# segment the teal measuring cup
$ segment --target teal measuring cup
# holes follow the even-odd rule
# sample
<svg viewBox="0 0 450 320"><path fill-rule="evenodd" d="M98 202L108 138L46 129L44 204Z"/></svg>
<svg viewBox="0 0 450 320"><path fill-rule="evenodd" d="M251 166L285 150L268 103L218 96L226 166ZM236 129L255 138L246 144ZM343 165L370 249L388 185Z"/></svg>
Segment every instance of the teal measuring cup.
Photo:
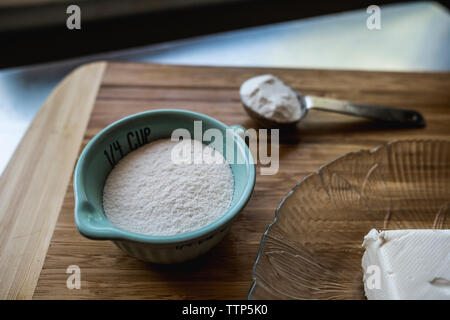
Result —
<svg viewBox="0 0 450 320"><path fill-rule="evenodd" d="M74 176L75 210L75 222L80 233L86 237L95 240L111 240L120 248L132 256L145 261L157 263L176 263L192 259L206 252L216 245L224 236L229 229L233 221L249 200L255 184L255 165L250 151L238 132L242 132L243 128L239 126L228 126L217 120L206 115L185 110L161 109L135 114L124 118L110 125L97 134L87 145L82 152L76 166ZM132 151L150 142L164 138L170 138L175 129L186 129L194 139L196 133L194 123L200 121L202 134L209 129L216 129L222 132L224 138L232 139L235 156L241 161L229 161L234 179L234 190L231 204L223 216L212 223L200 229L185 233L169 236L151 236L131 232L118 228L109 221L104 213L102 197L104 184L109 173L118 161ZM220 151L225 156L230 145L229 140Z"/></svg>

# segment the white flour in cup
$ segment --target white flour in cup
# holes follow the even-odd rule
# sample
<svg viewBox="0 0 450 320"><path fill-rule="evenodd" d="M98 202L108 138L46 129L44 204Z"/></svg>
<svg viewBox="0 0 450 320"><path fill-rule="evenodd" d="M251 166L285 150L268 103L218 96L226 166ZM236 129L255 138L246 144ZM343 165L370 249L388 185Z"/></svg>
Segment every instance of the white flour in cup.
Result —
<svg viewBox="0 0 450 320"><path fill-rule="evenodd" d="M161 139L144 146L130 153L119 162L109 175L105 183L103 195L103 205L106 216L115 225L125 230L147 235L164 236L179 234L199 229L221 218L229 207L232 199L234 187L234 181L231 169L229 165L220 153L196 140L185 140L180 143L189 143L193 146L191 150L191 157L198 157L200 152L210 155L216 159L221 160L212 164L200 163L176 164L171 157L173 147L179 143L166 139Z"/></svg>
<svg viewBox="0 0 450 320"><path fill-rule="evenodd" d="M279 79L272 75L268 74L264 75L253 77L245 81L240 88L240 94L242 102L255 112L268 119L282 123L294 122L300 119L301 115L301 106L298 100L296 92L286 85Z"/></svg>

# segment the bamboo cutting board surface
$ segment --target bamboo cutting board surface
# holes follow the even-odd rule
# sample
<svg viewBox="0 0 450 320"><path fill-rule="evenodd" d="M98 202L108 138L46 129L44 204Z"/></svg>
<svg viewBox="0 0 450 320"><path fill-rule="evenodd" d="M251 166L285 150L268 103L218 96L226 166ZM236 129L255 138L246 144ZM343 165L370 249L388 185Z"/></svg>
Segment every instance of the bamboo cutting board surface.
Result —
<svg viewBox="0 0 450 320"><path fill-rule="evenodd" d="M36 117L0 180L0 298L67 299L90 298L123 299L245 299L252 282L251 271L263 232L274 217L275 208L290 189L305 175L316 170L323 164L345 153L370 148L395 139L425 138L450 140L450 75L446 73L399 73L313 70L195 67L100 62L79 68L71 74L56 88ZM207 114L229 125L239 124L247 128L260 128L247 115L240 105L238 88L245 79L263 73L272 73L303 93L350 100L354 102L378 104L418 110L426 117L427 127L423 129L399 129L347 116L312 111L294 133L280 133L280 168L278 174L270 176L257 175L255 190L251 199L222 242L209 253L195 260L179 265L150 265L129 257L109 241L94 241L86 239L78 233L73 219L74 199L71 176L78 154L91 138L107 125L125 116L147 110L163 108L180 108ZM81 289L68 290L66 284L67 278L66 269L71 265L78 265L81 271Z"/></svg>

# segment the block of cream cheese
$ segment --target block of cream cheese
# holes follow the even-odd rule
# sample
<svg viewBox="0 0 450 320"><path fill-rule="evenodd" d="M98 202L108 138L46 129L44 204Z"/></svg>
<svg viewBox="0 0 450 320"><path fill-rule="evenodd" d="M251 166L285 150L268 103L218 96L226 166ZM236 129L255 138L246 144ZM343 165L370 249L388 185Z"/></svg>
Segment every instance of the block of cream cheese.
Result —
<svg viewBox="0 0 450 320"><path fill-rule="evenodd" d="M362 260L362 265L364 273L364 287L366 296L369 300L412 299L416 300L429 299L450 300L450 230L434 230L430 229L418 230L401 230L379 231L372 229L364 238L363 247L366 249Z"/></svg>

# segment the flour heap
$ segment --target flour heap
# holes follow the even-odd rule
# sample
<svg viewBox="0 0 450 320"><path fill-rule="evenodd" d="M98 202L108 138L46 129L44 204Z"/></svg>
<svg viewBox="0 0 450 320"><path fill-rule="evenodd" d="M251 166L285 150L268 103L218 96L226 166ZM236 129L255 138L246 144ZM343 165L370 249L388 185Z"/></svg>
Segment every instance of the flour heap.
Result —
<svg viewBox="0 0 450 320"><path fill-rule="evenodd" d="M301 116L301 106L298 100L296 92L273 75L267 74L265 75L257 76L249 79L242 84L240 88L240 94L242 102L256 113L268 119L281 123L287 123L299 120Z"/></svg>
<svg viewBox="0 0 450 320"><path fill-rule="evenodd" d="M120 161L108 176L104 187L103 198L103 205L106 216L115 225L125 230L147 235L164 236L179 234L199 229L221 218L229 207L232 199L234 187L234 180L230 166L220 153L196 140L187 139L182 142L171 141L170 139L161 139L144 146L130 153ZM178 163L172 159L172 149L179 143L188 143L192 145L191 151L192 159L199 157L199 152L219 160L212 163L198 163L194 161Z"/></svg>

